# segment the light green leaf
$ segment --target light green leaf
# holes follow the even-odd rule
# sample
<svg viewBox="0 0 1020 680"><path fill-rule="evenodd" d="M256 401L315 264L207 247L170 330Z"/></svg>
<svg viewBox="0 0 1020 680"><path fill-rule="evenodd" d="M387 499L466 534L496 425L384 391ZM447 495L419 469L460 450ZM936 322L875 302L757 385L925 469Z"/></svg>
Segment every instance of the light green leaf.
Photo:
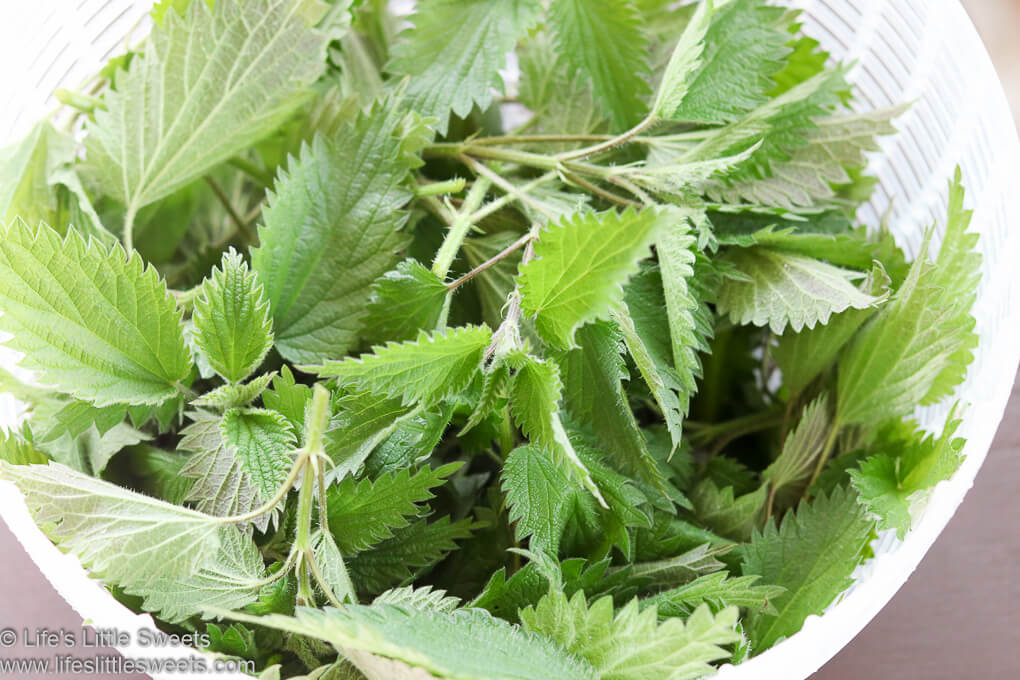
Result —
<svg viewBox="0 0 1020 680"><path fill-rule="evenodd" d="M824 393L804 407L799 423L787 436L779 457L762 472L762 480L769 483L773 494L783 489L808 481L817 459L823 452L832 428L829 397Z"/></svg>
<svg viewBox="0 0 1020 680"><path fill-rule="evenodd" d="M664 223L668 212L651 209L635 212L632 208L622 212L578 213L544 229L534 245L534 258L521 268L519 279L523 311L529 316L536 317L536 326L543 339L560 348L572 347L575 330L586 322L599 318L606 318L623 296L623 285L637 270L638 261L648 256L650 245Z"/></svg>
<svg viewBox="0 0 1020 680"><path fill-rule="evenodd" d="M294 465L292 454L296 446L296 437L288 421L279 413L262 409L231 409L224 414L220 427L227 449L241 462L241 467L250 478L260 505L268 501L276 495Z"/></svg>
<svg viewBox="0 0 1020 680"><path fill-rule="evenodd" d="M431 490L442 485L462 464L455 463L434 469L426 467L413 473L407 469L385 474L374 480L364 479L357 481L350 476L328 489L328 524L341 552L347 556L362 552L393 536L394 530L409 526L412 520L422 515L426 509L423 504L435 497Z"/></svg>
<svg viewBox="0 0 1020 680"><path fill-rule="evenodd" d="M906 280L887 305L866 324L841 357L839 366L837 419L844 424L873 424L889 418L909 415L918 404L929 404L949 394L963 379L977 341L971 310L975 300L982 256L976 252L977 234L967 232L972 213L963 209L964 193L959 171L950 186L949 215L942 247L935 265L928 260L929 233Z"/></svg>
<svg viewBox="0 0 1020 680"><path fill-rule="evenodd" d="M194 480L185 500L195 502L198 509L204 513L219 516L231 516L245 514L259 507L261 497L250 475L241 460L227 444L221 428L222 417L207 411L200 410L188 414L193 423L182 429L178 449L193 453L181 471L183 477ZM268 527L271 515L267 514L252 522L262 532Z"/></svg>
<svg viewBox="0 0 1020 680"><path fill-rule="evenodd" d="M118 403L159 404L175 396L191 369L191 358L183 338L177 306L156 271L134 254L129 258L119 244L108 248L71 230L64 239L45 224L33 229L18 219L3 231L0 243L0 329L15 335L6 346L26 354L20 366L39 372L40 381L100 407Z"/></svg>
<svg viewBox="0 0 1020 680"><path fill-rule="evenodd" d="M642 601L642 607L651 604L657 605L659 617L688 617L703 603L713 611L719 611L729 606L734 606L764 613L776 613L771 600L785 592L783 587L771 585L755 585L760 579L759 575L732 577L724 570L704 575L683 586L659 593Z"/></svg>
<svg viewBox="0 0 1020 680"><path fill-rule="evenodd" d="M439 562L449 553L459 548L456 541L471 538L472 530L481 526L469 518L453 522L445 516L433 522L422 519L407 527L395 530L394 536L359 554L348 560L348 566L359 591L380 591L412 580L415 575Z"/></svg>
<svg viewBox="0 0 1020 680"><path fill-rule="evenodd" d="M797 510L786 514L779 529L771 519L766 525L763 533L755 532L750 543L742 547L744 575L759 575L762 583L786 587L786 592L772 599L777 613L751 612L745 624L754 650L764 650L799 630L807 616L820 613L851 584L850 575L862 560L863 552L872 534L874 522L868 519L853 490L838 488L829 496L822 494L810 502L802 501Z"/></svg>
<svg viewBox="0 0 1020 680"><path fill-rule="evenodd" d="M934 488L939 482L950 479L963 462L962 448L965 440L953 436L961 423L951 413L941 437L937 439L917 433L909 440L896 440L879 444L878 452L864 460L859 469L849 470L851 479L860 496L860 502L878 518L878 526L882 529L896 529L901 540L911 527L914 518L925 506Z"/></svg>
<svg viewBox="0 0 1020 680"><path fill-rule="evenodd" d="M372 605L390 605L420 610L428 610L446 613L451 613L460 607L461 600L456 597L448 596L445 590L435 589L428 585L419 587L408 586L401 588L396 588L383 592L373 600Z"/></svg>
<svg viewBox="0 0 1020 680"><path fill-rule="evenodd" d="M118 75L116 88L107 91L103 99L105 108L96 111L95 120L89 122L86 143L89 172L106 193L126 206L129 222L140 208L175 192L217 165L272 134L307 99L302 95L324 70L326 35L311 28L326 9L318 0L251 0L217 2L211 11L205 2L192 2L185 19L171 11L151 33L142 52L134 58L128 71Z"/></svg>
<svg viewBox="0 0 1020 680"><path fill-rule="evenodd" d="M402 341L412 339L422 330L430 331L435 329L440 319L448 292L445 284L432 271L415 260L406 260L397 265L396 269L385 274L373 285L371 299L368 303L366 317L364 323L366 336L376 341Z"/></svg>
<svg viewBox="0 0 1020 680"><path fill-rule="evenodd" d="M569 655L549 640L524 632L482 610L474 609L446 612L424 609L400 608L390 605L353 605L342 610L298 608L295 617L276 615L257 617L233 613L228 615L233 619L324 640L332 644L343 654L350 657L349 651L366 652L422 668L441 677L487 680L510 678L517 680L596 680L597 676L589 665Z"/></svg>
<svg viewBox="0 0 1020 680"><path fill-rule="evenodd" d="M553 556L558 555L560 538L566 523L574 493L568 479L543 450L535 446L530 445L517 448L506 459L502 476L502 486L509 508L509 520L516 523L516 534L519 542L529 537L531 550L544 551Z"/></svg>
<svg viewBox="0 0 1020 680"><path fill-rule="evenodd" d="M572 71L578 71L591 81L595 95L611 118L616 128L625 129L635 125L645 116L648 108L643 98L651 91L646 80L649 76L648 53L649 42L644 30L641 17L629 0L606 2L599 0L553 0L549 7L548 20L556 37L556 43L560 56Z"/></svg>
<svg viewBox="0 0 1020 680"><path fill-rule="evenodd" d="M832 185L850 183L852 179L847 169L860 169L866 166L865 152L878 150L877 136L895 133L891 120L903 113L907 107L898 107L859 114L841 114L816 120L816 127L806 132L806 145L792 152L787 160L780 160L771 165L771 174L765 177L749 176L730 181L724 178L709 180L701 188L711 200L721 203L739 203L743 201L792 211L800 208L832 204L837 195Z"/></svg>
<svg viewBox="0 0 1020 680"><path fill-rule="evenodd" d="M766 5L764 0L732 0L716 8L711 15L711 22L705 34L700 63L694 74L689 76L686 94L674 110L662 110L665 117L685 121L709 124L721 124L734 121L766 101L766 96L776 85L771 78L783 68L783 61L790 51L786 44L790 39L786 9Z"/></svg>
<svg viewBox="0 0 1020 680"><path fill-rule="evenodd" d="M697 3L697 7L680 37L672 53L657 90L656 97L652 110L655 115L662 118L671 118L680 107L689 91L694 79L704 64L702 57L705 50L705 43L714 10L713 0L704 0Z"/></svg>
<svg viewBox="0 0 1020 680"><path fill-rule="evenodd" d="M553 363L541 360L529 355L507 358L515 372L510 389L510 411L515 421L529 440L553 456L558 464L565 465L569 477L583 485L605 506L605 502L593 480L590 472L580 459L568 437L560 418L560 401L563 389L559 371Z"/></svg>
<svg viewBox="0 0 1020 680"><path fill-rule="evenodd" d="M705 478L692 489L689 494L698 521L721 536L739 541L745 541L750 537L753 528L760 526L767 497L767 488L764 484L754 491L736 497L732 485L720 489L710 478Z"/></svg>
<svg viewBox="0 0 1020 680"><path fill-rule="evenodd" d="M147 611L158 612L161 619L172 624L179 623L212 607L237 609L257 601L262 585L259 581L267 575L262 556L251 537L237 530L228 528L222 532L222 543L213 558L201 563L195 573L185 577L155 583L148 587L132 589L131 593L145 597L141 608Z"/></svg>
<svg viewBox="0 0 1020 680"><path fill-rule="evenodd" d="M404 185L414 164L402 147L406 118L395 97L381 101L330 139L316 137L280 177L270 197L259 234L260 246L252 252L252 266L264 286L272 308L277 350L291 363L314 363L345 356L357 343L374 282L398 263L396 252L406 244L408 237L399 231L408 217L401 209L414 195Z"/></svg>
<svg viewBox="0 0 1020 680"><path fill-rule="evenodd" d="M407 106L424 116L437 118L439 134L446 135L451 112L464 119L476 105L481 110L488 110L493 98L492 89L502 90L502 80L498 72L506 66L506 55L539 19L542 5L535 0L428 0L418 4L418 12L410 18L414 25L393 48L393 58L386 68L395 75L410 77L407 93Z"/></svg>
<svg viewBox="0 0 1020 680"><path fill-rule="evenodd" d="M15 432L9 432L0 427L0 460L5 461L13 465L21 465L46 464L49 459L47 455L35 448L31 441L24 436Z"/></svg>
<svg viewBox="0 0 1020 680"><path fill-rule="evenodd" d="M273 343L272 320L269 313L269 304L255 274L249 270L241 255L231 248L223 257L220 267L213 270L212 275L204 280L194 304L195 342L215 370L229 382L235 383L249 376L262 362Z"/></svg>
<svg viewBox="0 0 1020 680"><path fill-rule="evenodd" d="M325 595L329 598L333 598L342 603L351 602L358 602L354 589L344 558L331 533L327 531L318 531L313 538L313 552L316 563L325 585L331 591Z"/></svg>
<svg viewBox="0 0 1020 680"><path fill-rule="evenodd" d="M210 407L222 409L240 408L247 406L261 395L276 376L275 372L256 377L247 383L235 384L227 384L215 389L192 401L192 405L200 407Z"/></svg>
<svg viewBox="0 0 1020 680"><path fill-rule="evenodd" d="M415 414L417 409L403 405L400 399L395 399L366 392L346 395L339 400L337 413L331 420L325 436L325 450L335 465L329 473L334 480L357 473L373 450L394 432L400 424Z"/></svg>
<svg viewBox="0 0 1020 680"><path fill-rule="evenodd" d="M779 338L771 353L781 371L784 385L794 395L801 393L815 378L832 365L840 352L864 323L876 313L877 309L870 307L863 309L848 309L831 317L829 323L816 325L813 329L804 328L798 333L788 328ZM889 276L877 265L860 287L862 291L884 302L889 296Z"/></svg>
<svg viewBox="0 0 1020 680"><path fill-rule="evenodd" d="M66 437L73 439L86 432L94 426L100 437L124 421L127 411L126 406L120 405L97 408L87 402L70 401L60 407L51 418L46 418L46 409L37 407L32 413L31 426L38 442L42 444L56 441Z"/></svg>
<svg viewBox="0 0 1020 680"><path fill-rule="evenodd" d="M665 480L648 448L627 398L622 381L630 377L622 355L624 349L620 333L611 323L597 322L581 327L575 334L579 347L563 354L558 360L561 369L564 388L564 401L570 413L584 425L592 428L599 440L601 451L607 455L618 469L660 490L664 489Z"/></svg>
<svg viewBox="0 0 1020 680"><path fill-rule="evenodd" d="M484 351L491 341L491 332L486 326L470 326L431 333L420 331L416 340L402 343L391 343L374 349L374 353L337 361L328 361L324 365L310 369L321 377L335 377L343 385L402 400L404 404L420 403L431 405L465 388L480 368Z"/></svg>
<svg viewBox="0 0 1020 680"><path fill-rule="evenodd" d="M704 575L726 570L726 565L716 558L733 550L731 545L711 545L706 543L677 556L651 562L641 562L631 565L628 574L630 578L637 580L648 579L655 588L671 587L691 582Z"/></svg>
<svg viewBox="0 0 1020 680"><path fill-rule="evenodd" d="M768 326L774 333L780 334L788 327L797 332L804 328L814 328L818 323L827 324L832 314L851 308L865 309L874 305L880 300L857 289L851 281L859 275L812 258L768 248L756 247L731 250L724 259L746 278L727 278L718 292L716 302L719 313L728 315L734 323Z"/></svg>
<svg viewBox="0 0 1020 680"><path fill-rule="evenodd" d="M633 600L614 615L613 600L608 595L588 605L583 591L578 591L569 601L564 593L552 591L535 606L521 610L521 618L525 629L551 638L569 652L591 663L601 680L693 680L714 672L710 662L728 657L729 653L721 647L737 641L740 637L734 630L738 615L737 607L728 608L713 616L706 606L699 608L686 622L678 618L672 618L660 624L655 606L641 610L637 600Z"/></svg>
<svg viewBox="0 0 1020 680"><path fill-rule="evenodd" d="M163 582L188 577L214 557L226 539L225 534L237 530L221 524L216 518L183 507L172 505L77 472L55 462L45 466L15 466L0 461L0 478L14 483L22 493L35 520L63 550L78 557L83 564L118 585L134 590L156 586Z"/></svg>
<svg viewBox="0 0 1020 680"><path fill-rule="evenodd" d="M280 370L280 375L273 378L272 388L262 394L264 406L282 414L291 422L296 432L300 432L304 430L305 409L312 396L312 389L306 385L296 382L292 372L288 366L283 365Z"/></svg>

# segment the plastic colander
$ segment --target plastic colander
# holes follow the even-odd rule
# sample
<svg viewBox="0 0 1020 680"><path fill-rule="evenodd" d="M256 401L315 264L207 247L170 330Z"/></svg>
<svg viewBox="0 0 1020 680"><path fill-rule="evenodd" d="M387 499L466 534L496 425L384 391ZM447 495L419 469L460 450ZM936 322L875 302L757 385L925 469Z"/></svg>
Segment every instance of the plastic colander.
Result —
<svg viewBox="0 0 1020 680"><path fill-rule="evenodd" d="M1020 233L1016 194L1020 170L1020 146L1006 97L975 28L957 0L792 0L790 4L804 10L805 29L839 60L855 64L850 78L857 86L856 106L865 110L911 101L914 105L899 121L900 134L882 140L882 151L873 155L871 170L879 179L878 189L858 217L873 227L885 213L898 241L910 255L916 254L926 227L944 218L948 180L955 166L961 165L983 257L983 274L974 311L981 340L965 383L944 403L916 411L919 422L929 430L940 430L953 400L969 403L959 433L967 439L965 462L952 480L938 485L926 509L902 542L888 532L875 541L875 557L858 569L854 585L820 616L810 617L800 632L740 666L725 666L716 677L721 680L802 680L818 669L858 634L904 583L960 505L988 451L1007 402L1020 355ZM0 84L0 144L15 140L56 105L51 94L58 87L75 88L125 45L125 36L146 31L145 17L152 0L3 0L0 4L0 55L5 66ZM16 488L0 482L0 513L50 582L82 617L95 625L129 631L152 627L151 618L128 611L84 571L77 559L60 553L33 523ZM154 656L153 650L128 645L120 651L131 657ZM10 405L0 401L0 418L14 418ZM245 677L221 673L209 677Z"/></svg>

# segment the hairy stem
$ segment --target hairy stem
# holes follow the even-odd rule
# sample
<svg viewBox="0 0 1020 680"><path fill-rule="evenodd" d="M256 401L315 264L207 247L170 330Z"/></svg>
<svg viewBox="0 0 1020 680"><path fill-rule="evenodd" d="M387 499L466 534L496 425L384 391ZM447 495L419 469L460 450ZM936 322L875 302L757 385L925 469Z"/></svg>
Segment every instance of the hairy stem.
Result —
<svg viewBox="0 0 1020 680"><path fill-rule="evenodd" d="M136 218L137 209L131 204L126 212L122 238L124 247L127 252L129 257L134 249L133 238L134 223Z"/></svg>
<svg viewBox="0 0 1020 680"><path fill-rule="evenodd" d="M436 256L432 269L435 274L441 279L445 279L458 253L463 242L474 223L471 215L478 210L492 182L483 176L472 187L460 210L455 217L443 242Z"/></svg>
<svg viewBox="0 0 1020 680"><path fill-rule="evenodd" d="M438 182L426 182L422 181L418 183L415 189L415 193L417 197L435 196L460 192L466 187L466 180L463 178L455 178L455 179Z"/></svg>
<svg viewBox="0 0 1020 680"><path fill-rule="evenodd" d="M227 212L230 219L234 224L238 232L242 234L250 243L254 242L255 236L251 231L249 226L243 218L237 213L230 200L215 181L210 176L206 176L204 179Z"/></svg>
<svg viewBox="0 0 1020 680"><path fill-rule="evenodd" d="M508 247L488 260L447 285L447 289L451 291L469 281L526 245L533 237L530 233L523 236Z"/></svg>
<svg viewBox="0 0 1020 680"><path fill-rule="evenodd" d="M477 211L472 216L472 222L477 223L517 200L517 195L508 193L491 201ZM526 194L533 189L556 178L559 175L554 171L549 171L537 178L523 185L519 189L519 193Z"/></svg>
<svg viewBox="0 0 1020 680"><path fill-rule="evenodd" d="M837 417L833 424L824 447L819 457L807 487L809 488L816 482L822 471L826 463L829 459L835 447L836 440L841 426Z"/></svg>
<svg viewBox="0 0 1020 680"><path fill-rule="evenodd" d="M610 150L631 140L658 122L658 117L651 114L629 130L615 137L597 144L577 150L560 154L556 157L562 161L567 161L585 158Z"/></svg>
<svg viewBox="0 0 1020 680"><path fill-rule="evenodd" d="M551 221L555 219L555 215L543 204L527 194L498 174L489 169L485 164L480 163L465 155L460 155L459 159L479 176L484 177L508 194L512 195L520 202L528 205Z"/></svg>

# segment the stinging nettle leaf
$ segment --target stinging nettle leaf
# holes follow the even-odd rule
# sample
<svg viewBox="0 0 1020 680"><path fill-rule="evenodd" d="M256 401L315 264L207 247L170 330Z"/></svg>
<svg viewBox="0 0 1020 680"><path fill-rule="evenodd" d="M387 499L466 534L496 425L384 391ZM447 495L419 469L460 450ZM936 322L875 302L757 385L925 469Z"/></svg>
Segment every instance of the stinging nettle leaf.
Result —
<svg viewBox="0 0 1020 680"><path fill-rule="evenodd" d="M809 257L768 248L756 247L734 250L727 254L726 261L733 265L743 276L739 278L727 278L718 293L716 301L720 314L727 314L734 323L768 326L774 333L780 334L788 327L797 332L804 328L814 328L818 323L827 324L832 314L851 308L864 309L878 304L879 299L864 293L853 285L852 281L858 274Z"/></svg>
<svg viewBox="0 0 1020 680"><path fill-rule="evenodd" d="M64 239L44 224L34 228L17 219L3 231L0 240L0 329L15 335L6 346L26 354L20 365L39 372L40 381L99 407L121 403L157 405L175 396L191 371L192 359L183 338L177 306L154 268L146 267L137 253L128 257L119 244L108 248L71 230Z"/></svg>
<svg viewBox="0 0 1020 680"><path fill-rule="evenodd" d="M728 606L735 606L765 613L776 613L771 600L785 592L784 587L768 585L754 585L761 580L757 575L747 576L731 577L725 570L701 576L685 585L659 593L642 601L642 607L651 604L657 605L659 617L689 617L701 604L706 604L712 611L719 611Z"/></svg>
<svg viewBox="0 0 1020 680"><path fill-rule="evenodd" d="M324 640L331 643L344 655L350 657L352 652L366 652L422 668L440 677L469 678L480 680L494 680L511 677L517 680L596 680L597 676L589 664L570 655L551 641L541 636L525 632L477 608L445 612L430 609L400 608L390 605L352 605L342 610L299 608L294 617L276 615L257 617L235 613L224 614L233 619Z"/></svg>
<svg viewBox="0 0 1020 680"><path fill-rule="evenodd" d="M524 629L550 637L571 653L591 663L600 678L608 680L696 680L714 671L709 663L730 656L723 647L740 639L734 629L739 614L736 607L727 608L714 615L704 606L697 609L686 622L676 617L659 623L656 607L640 608L638 600L632 600L614 615L613 599L607 596L588 604L582 590L569 599L563 592L552 591L535 605L520 611Z"/></svg>
<svg viewBox="0 0 1020 680"><path fill-rule="evenodd" d="M290 424L281 414L263 409L231 409L224 414L220 426L227 449L241 462L241 468L248 474L261 505L274 497L291 471L294 464L292 454L296 446L296 437Z"/></svg>
<svg viewBox="0 0 1020 680"><path fill-rule="evenodd" d="M415 260L406 260L397 265L396 269L383 275L373 286L372 299L368 302L365 322L365 335L377 341L402 341L414 338L421 329L435 329L438 323L449 291L444 283L431 270Z"/></svg>
<svg viewBox="0 0 1020 680"><path fill-rule="evenodd" d="M839 365L837 419L844 424L873 424L889 418L908 416L919 403L927 405L949 394L964 378L976 344L975 321L971 313L980 274L981 256L976 250L978 235L967 231L972 213L963 209L964 191L959 170L950 185L949 213L941 250L934 266L928 259L930 231L906 280L881 311L864 326L841 358Z"/></svg>
<svg viewBox="0 0 1020 680"><path fill-rule="evenodd" d="M252 251L252 267L263 284L272 309L277 351L290 362L309 364L345 356L358 342L374 282L398 263L397 252L408 240L400 230L408 217L401 209L414 195L405 185L413 164L401 148L403 122L406 116L398 107L396 96L378 102L330 140L317 136L279 178L264 213L264 223L259 232L260 247Z"/></svg>
<svg viewBox="0 0 1020 680"><path fill-rule="evenodd" d="M517 448L506 458L502 478L502 485L509 507L509 520L516 523L516 534L519 541L531 536L530 545L532 550L546 551L553 556L558 555L560 538L566 523L573 495L569 480L542 449L530 445Z"/></svg>
<svg viewBox="0 0 1020 680"><path fill-rule="evenodd" d="M261 375L247 383L235 384L226 384L207 393L191 402L192 406L220 408L224 410L232 408L239 408L247 406L261 395L276 376L275 372Z"/></svg>
<svg viewBox="0 0 1020 680"><path fill-rule="evenodd" d="M579 72L592 83L594 95L611 118L616 128L625 129L638 124L648 111L643 97L651 91L647 81L650 71L648 64L648 41L640 14L628 0L609 2L601 0L552 0L549 6L548 20L556 37L556 44L561 58L571 70Z"/></svg>
<svg viewBox="0 0 1020 680"><path fill-rule="evenodd" d="M421 330L416 340L398 344L392 343L376 348L374 353L337 361L328 361L323 366L310 369L322 377L336 377L341 384L402 400L404 404L422 403L430 406L465 388L480 369L484 351L491 341L492 333L486 326L470 326L429 333Z"/></svg>
<svg viewBox="0 0 1020 680"><path fill-rule="evenodd" d="M312 28L326 9L318 0L223 0L210 9L205 2L192 2L185 18L168 11L163 22L154 28L142 53L133 59L128 71L118 75L116 89L107 90L103 100L105 106L88 125L86 144L89 173L108 194L126 206L129 222L140 208L168 195L205 174L208 170L273 133L305 100L303 94L324 70L327 35Z"/></svg>
<svg viewBox="0 0 1020 680"><path fill-rule="evenodd" d="M426 0L418 4L418 11L411 18L413 25L393 48L393 58L386 68L392 74L410 77L407 87L407 105L424 116L438 119L437 131L444 136L448 132L450 113L464 119L476 105L481 110L488 109L493 100L492 89L502 89L502 81L499 71L506 66L506 55L539 19L542 5L536 0Z"/></svg>
<svg viewBox="0 0 1020 680"><path fill-rule="evenodd" d="M214 556L226 539L224 535L237 530L221 523L217 518L148 497L74 471L60 464L52 463L47 466L14 466L0 461L0 478L13 482L22 493L36 522L47 527L49 536L66 551L79 557L84 564L112 581L130 590L149 588L164 581L188 577Z"/></svg>
<svg viewBox="0 0 1020 680"><path fill-rule="evenodd" d="M666 221L667 211L648 209L638 212L628 209L623 212L609 211L601 213L580 212L542 230L534 246L534 258L520 268L519 283L524 313L536 319L536 326L543 339L560 348L568 348L574 346L574 333L579 326L597 318L606 318L623 297L623 284L638 271L637 263L649 254L649 247Z"/></svg>
<svg viewBox="0 0 1020 680"><path fill-rule="evenodd" d="M235 383L249 376L262 362L273 343L272 320L269 313L269 305L255 274L249 270L241 255L231 248L223 257L221 264L203 283L194 304L195 342L215 370L229 382Z"/></svg>
<svg viewBox="0 0 1020 680"><path fill-rule="evenodd" d="M755 532L750 543L741 547L744 575L759 575L763 584L783 586L786 592L774 598L775 613L751 612L745 625L754 650L765 650L779 640L799 631L807 616L820 613L851 584L850 575L861 561L864 550L872 534L874 522L868 519L853 490L838 488L828 496L821 494L810 502L802 501L797 509L786 514L779 528L770 519L763 533Z"/></svg>
<svg viewBox="0 0 1020 680"><path fill-rule="evenodd" d="M694 77L703 65L702 57L705 47L705 40L714 10L713 0L701 0L693 14L672 53L657 90L656 97L652 110L655 115L662 118L670 118L678 109L689 91Z"/></svg>

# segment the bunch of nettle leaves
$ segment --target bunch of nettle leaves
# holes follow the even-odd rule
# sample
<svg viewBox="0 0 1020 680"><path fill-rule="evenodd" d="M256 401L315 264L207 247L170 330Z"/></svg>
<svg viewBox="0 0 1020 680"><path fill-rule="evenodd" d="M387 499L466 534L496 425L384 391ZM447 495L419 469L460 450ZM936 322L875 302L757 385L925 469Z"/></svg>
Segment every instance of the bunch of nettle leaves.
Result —
<svg viewBox="0 0 1020 680"><path fill-rule="evenodd" d="M136 609L152 612L171 629L208 633L211 652L257 660L266 677L548 679L679 680L709 674L712 662L739 661L796 632L844 591L878 529L905 530L932 488L955 471L961 458L953 417L941 438L926 437L906 420L917 405L944 399L961 382L977 341L971 312L981 264L958 176L951 184L948 216L937 259L925 244L911 265L889 235L854 226L855 209L872 189L864 161L900 110L851 113L846 72L800 32L796 13L755 0L675 7L666 0L423 0L410 18L391 15L384 0L174 0L155 7L153 32L141 48L115 60L82 93L60 93L84 144L45 121L0 159L0 325L42 389L4 375L2 387L29 406L27 425L4 439L0 476L17 484L40 526ZM519 65L519 87L505 89L501 75L510 51ZM524 124L508 132L501 115L516 109Z"/></svg>

